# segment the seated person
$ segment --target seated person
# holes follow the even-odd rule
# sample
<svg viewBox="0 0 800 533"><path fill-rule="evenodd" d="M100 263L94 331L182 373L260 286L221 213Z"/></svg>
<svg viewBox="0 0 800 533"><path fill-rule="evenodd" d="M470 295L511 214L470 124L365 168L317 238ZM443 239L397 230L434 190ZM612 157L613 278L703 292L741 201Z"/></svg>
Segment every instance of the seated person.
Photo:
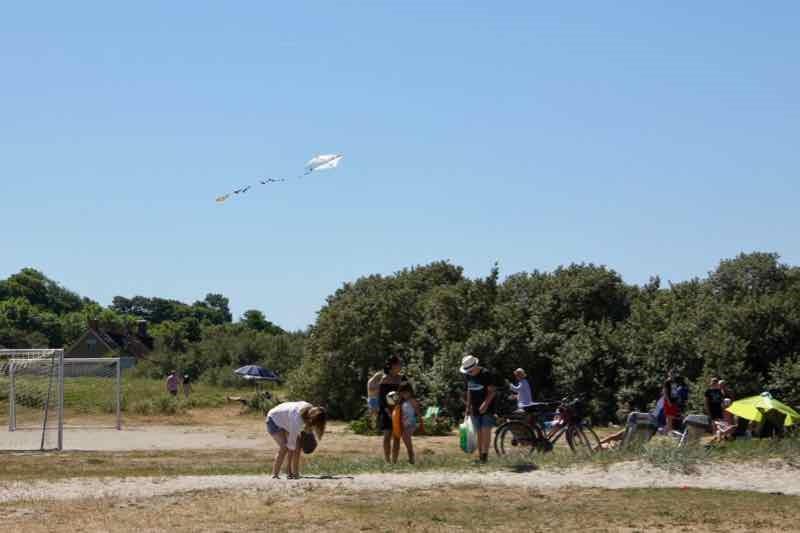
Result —
<svg viewBox="0 0 800 533"><path fill-rule="evenodd" d="M724 440L729 440L735 437L739 427L739 423L736 416L735 416L726 410L732 403L730 399L727 398L722 401L722 419L712 419L712 431L714 435L712 442L720 442Z"/></svg>
<svg viewBox="0 0 800 533"><path fill-rule="evenodd" d="M763 414L763 418L756 431L755 434L758 438L770 438L777 437L779 438L783 436L785 419L786 415L775 410L771 410L765 412L759 409Z"/></svg>
<svg viewBox="0 0 800 533"><path fill-rule="evenodd" d="M628 415L625 428L601 440L600 441L600 449L611 449L623 444L629 443L636 439L646 441L650 439L656 431L657 425L657 418L651 413L632 412Z"/></svg>

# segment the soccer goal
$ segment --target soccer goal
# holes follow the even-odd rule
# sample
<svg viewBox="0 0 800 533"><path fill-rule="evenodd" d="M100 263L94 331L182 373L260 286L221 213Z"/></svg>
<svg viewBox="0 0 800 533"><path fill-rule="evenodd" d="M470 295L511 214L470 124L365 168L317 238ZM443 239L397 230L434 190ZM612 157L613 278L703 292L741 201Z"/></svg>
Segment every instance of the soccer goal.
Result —
<svg viewBox="0 0 800 533"><path fill-rule="evenodd" d="M63 450L63 393L64 351L58 349L9 350L0 350L0 450Z"/></svg>
<svg viewBox="0 0 800 533"><path fill-rule="evenodd" d="M64 429L122 429L122 383L121 360L117 358L65 358L62 350L0 350L0 450L62 450L64 446Z"/></svg>

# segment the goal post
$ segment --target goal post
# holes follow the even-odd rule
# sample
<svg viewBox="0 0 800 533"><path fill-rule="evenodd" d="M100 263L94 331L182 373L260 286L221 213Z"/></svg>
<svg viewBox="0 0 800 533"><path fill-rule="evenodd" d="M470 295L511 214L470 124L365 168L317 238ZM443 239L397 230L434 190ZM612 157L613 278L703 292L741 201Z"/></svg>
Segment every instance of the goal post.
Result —
<svg viewBox="0 0 800 533"><path fill-rule="evenodd" d="M64 351L60 349L38 349L16 350L1 349L0 354L0 450L18 450L23 451L42 450L63 450L64 406ZM3 423L5 417L8 417L7 423Z"/></svg>

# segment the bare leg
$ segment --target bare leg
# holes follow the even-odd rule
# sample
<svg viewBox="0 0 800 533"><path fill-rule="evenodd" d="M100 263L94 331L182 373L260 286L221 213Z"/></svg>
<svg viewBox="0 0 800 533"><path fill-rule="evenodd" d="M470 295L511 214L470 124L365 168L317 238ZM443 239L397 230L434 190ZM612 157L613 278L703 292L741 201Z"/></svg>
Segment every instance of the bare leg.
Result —
<svg viewBox="0 0 800 533"><path fill-rule="evenodd" d="M479 453L483 454L487 454L489 449L489 444L491 439L491 435L492 427L481 427L478 432L478 443Z"/></svg>
<svg viewBox="0 0 800 533"><path fill-rule="evenodd" d="M405 429L402 436L403 441L407 450L410 465L415 463L415 458L412 439L412 431Z"/></svg>
<svg viewBox="0 0 800 533"><path fill-rule="evenodd" d="M271 435L278 445L279 449L275 457L272 471L273 477L277 477L279 473L288 449L286 445L287 439L287 434L284 430L277 433L272 435Z"/></svg>
<svg viewBox="0 0 800 533"><path fill-rule="evenodd" d="M287 476L291 476L293 475L292 466L294 451L290 450L287 450L288 456L286 463L286 468L285 472Z"/></svg>
<svg viewBox="0 0 800 533"><path fill-rule="evenodd" d="M293 474L297 477L299 477L299 462L301 453L300 440L298 437L296 444L295 452L293 456L293 460L292 464L293 468Z"/></svg>
<svg viewBox="0 0 800 533"><path fill-rule="evenodd" d="M385 460L388 464L391 461L390 456L391 450L392 430L383 430L383 445Z"/></svg>
<svg viewBox="0 0 800 533"><path fill-rule="evenodd" d="M601 446L608 444L614 441L618 441L622 440L625 434L626 430L627 429L623 429L599 441Z"/></svg>
<svg viewBox="0 0 800 533"><path fill-rule="evenodd" d="M400 439L398 438L394 438L392 435L392 463L397 463L398 458L399 454L400 444Z"/></svg>

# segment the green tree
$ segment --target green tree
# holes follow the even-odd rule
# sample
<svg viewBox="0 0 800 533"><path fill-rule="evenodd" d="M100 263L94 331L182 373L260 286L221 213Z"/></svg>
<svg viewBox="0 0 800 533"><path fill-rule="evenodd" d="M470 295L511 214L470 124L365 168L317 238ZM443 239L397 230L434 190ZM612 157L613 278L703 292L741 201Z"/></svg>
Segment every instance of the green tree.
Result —
<svg viewBox="0 0 800 533"><path fill-rule="evenodd" d="M285 333L282 329L266 319L265 315L261 311L252 309L245 311L240 322L243 327L256 331L269 333L275 335Z"/></svg>

